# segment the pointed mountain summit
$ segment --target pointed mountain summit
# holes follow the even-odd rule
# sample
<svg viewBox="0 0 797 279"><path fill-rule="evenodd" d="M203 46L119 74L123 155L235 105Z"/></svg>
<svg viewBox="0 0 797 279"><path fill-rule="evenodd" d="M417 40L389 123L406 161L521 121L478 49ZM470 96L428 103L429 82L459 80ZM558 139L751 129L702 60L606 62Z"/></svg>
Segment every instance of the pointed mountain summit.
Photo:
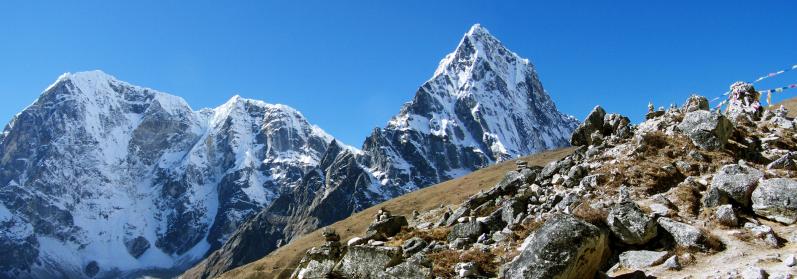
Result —
<svg viewBox="0 0 797 279"><path fill-rule="evenodd" d="M545 91L532 64L509 50L484 28L477 24L466 33L455 50L443 59L431 79L420 86L413 99L402 107L384 128L376 128L365 141L361 152L330 147L321 164L302 178L302 185L280 194L273 204L243 225L223 247L210 255L207 259L184 274L186 278L211 278L231 269L258 259L294 238L347 217L352 214L389 199L415 190L460 176L494 163L545 150L568 146L571 133L576 128L578 121L559 112L550 97Z"/></svg>

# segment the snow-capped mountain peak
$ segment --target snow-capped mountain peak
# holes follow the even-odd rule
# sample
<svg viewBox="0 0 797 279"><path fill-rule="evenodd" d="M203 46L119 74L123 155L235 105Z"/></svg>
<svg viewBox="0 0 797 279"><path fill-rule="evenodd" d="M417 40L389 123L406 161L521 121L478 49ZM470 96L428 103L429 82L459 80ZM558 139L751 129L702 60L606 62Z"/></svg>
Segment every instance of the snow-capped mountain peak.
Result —
<svg viewBox="0 0 797 279"><path fill-rule="evenodd" d="M217 108L194 111L182 98L124 82L100 70L63 74L30 106L14 117L0 138L0 232L0 245L16 256L0 257L0 277L93 277L115 277L128 272L150 269L181 269L199 259L209 250L221 245L241 222L269 204L283 188L295 187L305 172L317 165L333 138L318 127L309 123L299 112L287 106L269 104L236 96Z"/></svg>

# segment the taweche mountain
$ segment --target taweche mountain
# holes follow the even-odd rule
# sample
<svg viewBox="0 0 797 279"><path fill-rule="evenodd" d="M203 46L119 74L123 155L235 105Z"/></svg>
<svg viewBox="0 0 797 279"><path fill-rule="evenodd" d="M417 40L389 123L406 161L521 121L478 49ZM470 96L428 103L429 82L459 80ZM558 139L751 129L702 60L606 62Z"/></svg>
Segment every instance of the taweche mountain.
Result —
<svg viewBox="0 0 797 279"><path fill-rule="evenodd" d="M477 24L466 33L455 50L441 61L433 76L418 89L413 100L404 105L400 112L389 121L386 127L375 129L365 141L361 151L345 148L333 142L316 167L302 178L300 187L286 188L273 203L242 226L222 248L185 274L189 278L206 278L255 260L297 236L342 219L356 212L391 198L417 189L460 176L498 161L569 145L570 136L578 124L578 120L560 113L544 89L532 64L508 49L484 28Z"/></svg>
<svg viewBox="0 0 797 279"><path fill-rule="evenodd" d="M270 204L284 188L298 187L304 174L316 168L333 138L320 129L308 123L300 113L289 107L234 97L219 108L193 111L183 99L123 82L99 71L63 75L31 105L13 118L0 135L0 248L0 276L16 278L107 277L127 276L142 270L183 270L202 258L208 252L220 247L242 222Z"/></svg>

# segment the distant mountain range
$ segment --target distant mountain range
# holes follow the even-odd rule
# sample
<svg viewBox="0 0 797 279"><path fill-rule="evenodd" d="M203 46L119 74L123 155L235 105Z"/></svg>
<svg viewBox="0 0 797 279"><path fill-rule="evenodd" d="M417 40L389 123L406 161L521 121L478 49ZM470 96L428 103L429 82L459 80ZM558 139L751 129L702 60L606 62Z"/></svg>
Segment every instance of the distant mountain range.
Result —
<svg viewBox="0 0 797 279"><path fill-rule="evenodd" d="M0 135L0 249L0 276L14 278L88 278L134 277L144 274L177 274L206 258L186 275L205 278L257 259L297 236L346 217L387 199L465 174L496 162L567 145L577 120L559 113L541 84L532 63L507 49L483 27L476 25L467 32L454 52L444 58L432 77L384 128L375 129L359 150L339 142L290 107L234 97L218 108L193 111L182 98L126 83L99 71L65 74L42 93L38 100L13 118Z"/></svg>

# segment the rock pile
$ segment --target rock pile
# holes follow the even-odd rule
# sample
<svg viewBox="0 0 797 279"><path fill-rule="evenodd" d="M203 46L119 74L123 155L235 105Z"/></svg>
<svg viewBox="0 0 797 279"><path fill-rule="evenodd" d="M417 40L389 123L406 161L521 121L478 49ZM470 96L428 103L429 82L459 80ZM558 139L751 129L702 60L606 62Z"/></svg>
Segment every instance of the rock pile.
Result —
<svg viewBox="0 0 797 279"><path fill-rule="evenodd" d="M701 258L733 251L739 243L767 251L793 248L792 241L797 241L797 233L782 235L786 226L797 222L797 152L797 125L781 110L768 114L763 112L751 86L735 83L729 112L709 111L708 99L692 95L683 106L650 111L644 123L632 125L626 116L606 113L600 106L595 108L573 134L571 143L579 146L571 155L545 166L532 166L522 161L492 188L474 195L454 209L439 209L415 214L413 219L438 220L421 224L409 223L403 216L393 216L384 209L379 212L363 238L354 238L338 254L318 252L335 246L328 244L309 251L294 274L294 278L431 278L581 278L654 275L666 277L698 264ZM759 267L752 261L743 266L731 266L720 274L711 274L704 277L730 277L755 269L771 275L796 273L794 269Z"/></svg>

